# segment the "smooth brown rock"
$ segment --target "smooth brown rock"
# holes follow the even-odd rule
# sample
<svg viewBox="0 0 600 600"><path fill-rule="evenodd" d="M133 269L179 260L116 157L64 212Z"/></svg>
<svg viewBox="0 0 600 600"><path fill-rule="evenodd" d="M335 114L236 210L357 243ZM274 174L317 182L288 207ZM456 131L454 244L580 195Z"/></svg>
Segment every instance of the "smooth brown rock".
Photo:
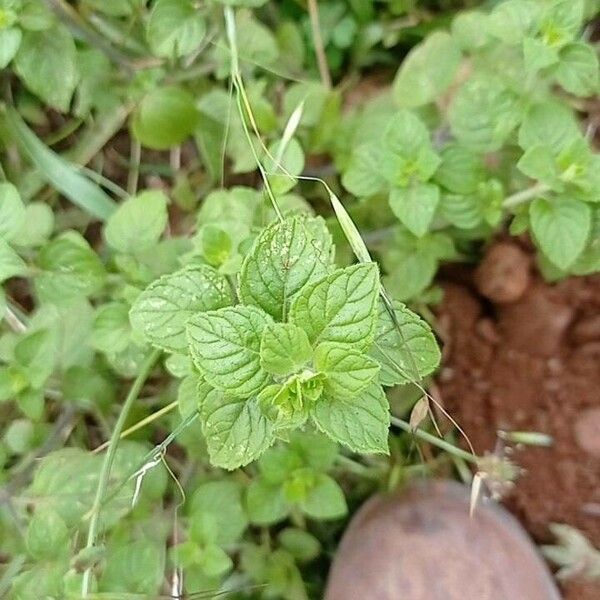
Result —
<svg viewBox="0 0 600 600"><path fill-rule="evenodd" d="M469 517L469 490L458 483L438 481L415 486L400 494L374 497L361 508L352 521L342 540L330 572L325 600L559 600L560 596L549 571L537 553L536 548L513 517L508 512L491 501L479 505L473 517Z"/></svg>

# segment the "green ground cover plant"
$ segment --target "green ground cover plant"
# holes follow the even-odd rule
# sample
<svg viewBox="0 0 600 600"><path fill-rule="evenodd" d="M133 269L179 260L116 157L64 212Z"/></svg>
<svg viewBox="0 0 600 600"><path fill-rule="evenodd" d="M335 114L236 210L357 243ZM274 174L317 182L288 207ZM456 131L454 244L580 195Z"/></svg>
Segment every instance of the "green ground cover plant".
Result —
<svg viewBox="0 0 600 600"><path fill-rule="evenodd" d="M434 277L443 261L476 260L483 245L501 231L532 237L541 271L550 280L600 271L600 160L593 146L595 122L581 123L599 86L598 56L589 25L600 10L596 0L513 0L479 3L354 0L209 0L79 0L0 0L1 138L0 231L0 596L18 600L207 597L306 599L321 597L328 564L349 513L373 491L392 489L414 476L452 469L468 481L470 463L478 470L475 482L512 479L516 471L505 460L477 456L458 447L458 431L442 434L433 423L427 383L442 359L429 306L441 298ZM542 443L534 434L521 433L519 442ZM359 91L372 73L377 75L369 93ZM421 454L420 443L442 452Z"/></svg>

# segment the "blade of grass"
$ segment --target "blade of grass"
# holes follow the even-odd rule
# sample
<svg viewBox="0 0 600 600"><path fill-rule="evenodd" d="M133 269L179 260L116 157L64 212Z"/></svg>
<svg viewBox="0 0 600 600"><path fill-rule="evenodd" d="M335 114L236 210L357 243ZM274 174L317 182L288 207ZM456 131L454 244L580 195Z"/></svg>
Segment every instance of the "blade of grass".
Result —
<svg viewBox="0 0 600 600"><path fill-rule="evenodd" d="M101 220L106 220L117 207L116 203L99 187L91 181L70 163L47 147L24 122L15 109L7 106L4 110L4 117L9 133L47 181L56 189L75 204L91 215Z"/></svg>
<svg viewBox="0 0 600 600"><path fill-rule="evenodd" d="M107 452L104 459L92 508L86 543L86 548L90 548L95 545L102 502L108 486L110 472L116 453L121 433L130 410L138 396L146 379L160 354L160 350L154 350L147 358L141 367L138 375L132 385L126 398L112 433ZM82 584L82 597L87 598L91 581L91 569L89 568L83 573Z"/></svg>

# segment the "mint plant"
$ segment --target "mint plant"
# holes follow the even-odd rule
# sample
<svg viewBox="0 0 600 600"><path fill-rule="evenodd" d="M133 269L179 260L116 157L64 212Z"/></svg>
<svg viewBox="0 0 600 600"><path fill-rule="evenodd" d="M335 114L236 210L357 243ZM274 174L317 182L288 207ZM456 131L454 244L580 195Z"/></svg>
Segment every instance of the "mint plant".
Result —
<svg viewBox="0 0 600 600"><path fill-rule="evenodd" d="M410 348L402 351L382 313L378 328L380 284L375 263L334 268L332 240L322 219L303 215L289 215L282 221L275 221L260 233L243 261L235 296L225 275L209 265L187 266L154 282L139 295L131 310L131 324L149 342L166 351L189 355L194 365L198 408L212 463L231 470L255 460L279 438L286 439L292 431L309 425L352 450L359 452L386 453L390 411L381 385L417 380L429 374L439 363L438 349L428 326L405 306L397 306L401 337L405 329ZM416 355L416 371L402 352ZM382 365L386 367L384 379L379 379Z"/></svg>

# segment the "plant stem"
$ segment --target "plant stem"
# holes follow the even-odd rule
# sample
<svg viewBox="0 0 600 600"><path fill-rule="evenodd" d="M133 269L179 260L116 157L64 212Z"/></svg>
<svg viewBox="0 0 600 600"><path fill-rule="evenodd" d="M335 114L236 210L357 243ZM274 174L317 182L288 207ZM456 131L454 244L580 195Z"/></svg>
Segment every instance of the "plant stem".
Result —
<svg viewBox="0 0 600 600"><path fill-rule="evenodd" d="M392 415L391 419L391 423L404 431L413 435L455 456L464 460L475 464L477 461L477 456L474 455L457 447L443 439L435 436L417 427L413 427L407 422Z"/></svg>
<svg viewBox="0 0 600 600"><path fill-rule="evenodd" d="M147 425L153 422L177 407L178 401L176 400L171 403L146 417L121 433L119 439L123 439ZM93 450L94 455L95 454L100 452L109 446L110 440L105 442Z"/></svg>
<svg viewBox="0 0 600 600"><path fill-rule="evenodd" d="M340 466L352 473L365 478L378 480L381 478L373 470L368 467L345 456L341 454L337 456L336 460Z"/></svg>
<svg viewBox="0 0 600 600"><path fill-rule="evenodd" d="M113 430L102 466L93 505L91 509L91 515L86 544L86 549L92 548L95 544L99 523L100 511L104 495L108 487L110 472L116 453L120 436L128 415L161 351L155 349L146 359L130 389ZM82 598L87 597L89 591L91 575L91 567L84 571L82 582Z"/></svg>
<svg viewBox="0 0 600 600"><path fill-rule="evenodd" d="M321 79L324 86L329 90L332 86L332 82L327 62L321 30L317 0L308 0L308 8L312 32L316 58Z"/></svg>
<svg viewBox="0 0 600 600"><path fill-rule="evenodd" d="M511 208L523 203L531 200L540 195L541 195L550 190L550 189L546 184L540 183L534 184L534 186L511 195L504 199L502 204L503 208Z"/></svg>

